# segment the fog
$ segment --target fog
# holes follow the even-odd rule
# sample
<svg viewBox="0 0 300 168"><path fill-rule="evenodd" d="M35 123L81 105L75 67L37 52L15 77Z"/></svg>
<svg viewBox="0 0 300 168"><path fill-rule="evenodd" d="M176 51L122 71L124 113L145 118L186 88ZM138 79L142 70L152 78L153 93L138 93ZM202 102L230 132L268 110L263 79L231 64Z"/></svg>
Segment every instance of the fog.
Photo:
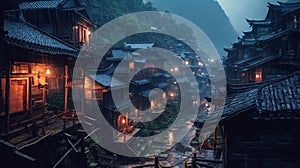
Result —
<svg viewBox="0 0 300 168"><path fill-rule="evenodd" d="M237 31L240 35L242 31L245 31L250 30L248 23L245 20L245 18L252 19L265 19L265 17L267 13L268 8L267 6L267 2L268 2L272 3L276 5L278 0L218 0L219 3L222 7L229 18L236 31ZM279 0L282 2L286 2L286 0ZM294 1L300 1L300 0L291 0Z"/></svg>

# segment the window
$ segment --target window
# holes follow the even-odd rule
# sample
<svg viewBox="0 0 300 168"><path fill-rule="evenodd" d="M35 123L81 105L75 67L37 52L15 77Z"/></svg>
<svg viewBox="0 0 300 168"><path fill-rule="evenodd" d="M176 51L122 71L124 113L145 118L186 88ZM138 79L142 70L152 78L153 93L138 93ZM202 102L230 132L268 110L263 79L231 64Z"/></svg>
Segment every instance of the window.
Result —
<svg viewBox="0 0 300 168"><path fill-rule="evenodd" d="M101 89L97 89L97 91L95 88L95 92L96 100L99 101L103 101L103 91Z"/></svg>
<svg viewBox="0 0 300 168"><path fill-rule="evenodd" d="M258 83L262 82L262 70L260 69L256 71L255 76L255 82Z"/></svg>
<svg viewBox="0 0 300 168"><path fill-rule="evenodd" d="M29 65L27 64L14 64L12 67L12 73L29 73Z"/></svg>
<svg viewBox="0 0 300 168"><path fill-rule="evenodd" d="M243 55L243 59L248 59L250 56L250 50L249 49L245 49Z"/></svg>
<svg viewBox="0 0 300 168"><path fill-rule="evenodd" d="M243 58L243 53L240 49L238 52L238 60L242 60Z"/></svg>
<svg viewBox="0 0 300 168"><path fill-rule="evenodd" d="M244 73L243 71L241 74L241 77L245 77L246 75L245 71Z"/></svg>
<svg viewBox="0 0 300 168"><path fill-rule="evenodd" d="M80 28L81 32L80 30L80 42L88 42L88 32L87 28L81 27Z"/></svg>
<svg viewBox="0 0 300 168"><path fill-rule="evenodd" d="M83 31L82 34L82 42L86 42L87 41L87 37L86 36L87 32L86 29L83 28L82 31Z"/></svg>
<svg viewBox="0 0 300 168"><path fill-rule="evenodd" d="M134 65L135 67L134 62L129 62L129 68L130 70L134 69Z"/></svg>
<svg viewBox="0 0 300 168"><path fill-rule="evenodd" d="M73 41L76 42L83 42L81 43L88 42L89 40L89 35L92 33L88 30L89 29L81 26L73 26Z"/></svg>

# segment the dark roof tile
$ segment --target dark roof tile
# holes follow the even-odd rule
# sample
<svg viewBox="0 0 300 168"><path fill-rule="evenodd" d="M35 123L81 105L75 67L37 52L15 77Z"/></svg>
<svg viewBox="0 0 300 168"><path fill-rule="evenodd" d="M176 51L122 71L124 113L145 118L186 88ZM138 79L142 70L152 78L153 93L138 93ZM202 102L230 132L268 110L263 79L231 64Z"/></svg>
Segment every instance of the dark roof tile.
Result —
<svg viewBox="0 0 300 168"><path fill-rule="evenodd" d="M22 21L18 22L8 20L4 20L4 29L9 32L5 38L6 43L10 45L18 47L43 53L51 54L56 55L65 55L72 56L76 57L78 53L78 50L72 47L60 40L27 23Z"/></svg>
<svg viewBox="0 0 300 168"><path fill-rule="evenodd" d="M19 8L24 10L41 9L46 9L57 8L59 5L63 0L49 0L45 1L40 1L28 2L24 2L19 5Z"/></svg>

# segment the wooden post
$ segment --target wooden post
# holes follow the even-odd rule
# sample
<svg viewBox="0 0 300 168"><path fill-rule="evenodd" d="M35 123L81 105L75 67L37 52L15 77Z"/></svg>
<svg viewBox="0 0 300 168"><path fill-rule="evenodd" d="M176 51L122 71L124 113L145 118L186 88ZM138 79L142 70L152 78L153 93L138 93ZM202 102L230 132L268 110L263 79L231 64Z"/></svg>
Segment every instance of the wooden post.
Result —
<svg viewBox="0 0 300 168"><path fill-rule="evenodd" d="M197 168L196 161L196 153L193 154L192 162L192 166L193 168Z"/></svg>
<svg viewBox="0 0 300 168"><path fill-rule="evenodd" d="M155 156L155 168L159 168L159 163L158 156Z"/></svg>
<svg viewBox="0 0 300 168"><path fill-rule="evenodd" d="M11 66L11 61L8 61L8 62L6 66L6 79L5 96L5 100L6 104L5 109L5 114L6 118L5 123L5 133L9 133L9 126L10 110L10 82Z"/></svg>
<svg viewBox="0 0 300 168"><path fill-rule="evenodd" d="M43 90L43 95L42 93L43 97L43 120L42 133L45 134L45 128L46 116L45 118L46 110L46 89L45 91L46 87L45 89L46 85L47 84L45 84L42 90Z"/></svg>
<svg viewBox="0 0 300 168"><path fill-rule="evenodd" d="M82 110L82 114L85 115L84 110L85 112L85 70L83 66L82 69L82 75L81 73L82 81L82 108L81 106Z"/></svg>
<svg viewBox="0 0 300 168"><path fill-rule="evenodd" d="M4 54L4 6L6 1L1 1L0 4L0 55L1 63L5 57ZM2 73L3 69L1 67L0 69L0 112L2 112Z"/></svg>
<svg viewBox="0 0 300 168"><path fill-rule="evenodd" d="M5 55L4 48L5 50L4 37L5 33L4 28L4 11L6 6L6 2L8 1L0 1L0 59L4 59L0 61L2 62L3 61L5 65L6 78L5 93L5 125L4 132L7 133L9 132L9 111L10 111L9 107L10 103L9 104L10 86L10 73L11 69L10 64L11 64L9 55ZM0 82L2 82L2 76L0 76ZM2 95L1 98L0 100L2 100ZM2 72L2 69L1 70Z"/></svg>
<svg viewBox="0 0 300 168"><path fill-rule="evenodd" d="M67 118L65 117L63 117L63 130L67 129L66 128L66 124Z"/></svg>
<svg viewBox="0 0 300 168"><path fill-rule="evenodd" d="M216 154L217 140L217 125L214 130L214 147L213 145L214 154Z"/></svg>
<svg viewBox="0 0 300 168"><path fill-rule="evenodd" d="M116 154L114 154L113 159L113 165L114 167L118 167L117 162L118 159Z"/></svg>
<svg viewBox="0 0 300 168"><path fill-rule="evenodd" d="M184 168L188 168L187 163L187 161L185 159L183 163L184 164Z"/></svg>
<svg viewBox="0 0 300 168"><path fill-rule="evenodd" d="M3 69L1 67L0 69L0 111L1 113L3 111L2 106L3 108L3 103L2 94L3 96L2 90L2 86L3 88L2 83L2 73Z"/></svg>
<svg viewBox="0 0 300 168"><path fill-rule="evenodd" d="M74 127L75 124L75 110L72 110L72 121Z"/></svg>
<svg viewBox="0 0 300 168"><path fill-rule="evenodd" d="M28 87L29 85L28 92L29 102L28 100L29 110L30 114L32 114L32 109L33 111L32 106L32 100L33 102L32 97L32 89L33 81L33 77L29 77L29 82ZM29 69L29 74L33 73L32 72L32 68L30 64Z"/></svg>
<svg viewBox="0 0 300 168"><path fill-rule="evenodd" d="M68 104L68 78L69 80L68 71L68 65L65 65L65 89L64 104L64 117L67 118Z"/></svg>

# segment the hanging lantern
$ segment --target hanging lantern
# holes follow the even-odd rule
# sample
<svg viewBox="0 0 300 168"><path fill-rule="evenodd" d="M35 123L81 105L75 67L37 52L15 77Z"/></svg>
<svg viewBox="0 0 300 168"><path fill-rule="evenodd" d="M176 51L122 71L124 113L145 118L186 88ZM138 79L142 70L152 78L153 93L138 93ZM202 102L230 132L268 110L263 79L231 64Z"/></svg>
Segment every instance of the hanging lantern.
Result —
<svg viewBox="0 0 300 168"><path fill-rule="evenodd" d="M50 75L51 73L50 69L48 67L46 70L46 75Z"/></svg>

